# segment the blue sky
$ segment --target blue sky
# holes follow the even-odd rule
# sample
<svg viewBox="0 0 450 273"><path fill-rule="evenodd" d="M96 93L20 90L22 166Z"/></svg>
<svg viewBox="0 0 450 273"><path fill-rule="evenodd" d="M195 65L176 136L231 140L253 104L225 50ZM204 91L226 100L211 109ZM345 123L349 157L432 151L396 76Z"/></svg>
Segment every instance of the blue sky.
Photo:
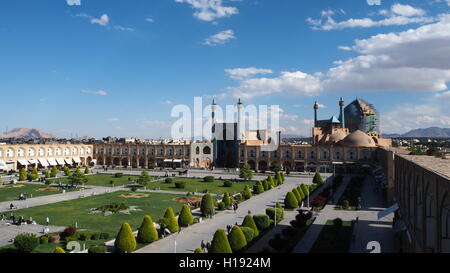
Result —
<svg viewBox="0 0 450 273"><path fill-rule="evenodd" d="M193 105L193 96L203 96L205 103L215 97L220 105L233 104L239 96L247 104L277 104L282 108L281 125L285 133L309 135L312 116L312 105L316 99L323 107L319 113L320 119L338 114L338 99L342 96L349 104L356 96L376 105L382 116L382 130L387 133L402 132L415 128L434 126L450 127L450 92L447 87L450 77L450 0L400 1L381 0L381 5L368 5L366 0L227 0L45 0L41 1L3 0L0 9L0 92L3 102L0 107L0 128L33 127L64 137L74 134L98 137L108 136L167 137L170 132L170 125L175 119L170 117L171 108L177 104Z"/></svg>

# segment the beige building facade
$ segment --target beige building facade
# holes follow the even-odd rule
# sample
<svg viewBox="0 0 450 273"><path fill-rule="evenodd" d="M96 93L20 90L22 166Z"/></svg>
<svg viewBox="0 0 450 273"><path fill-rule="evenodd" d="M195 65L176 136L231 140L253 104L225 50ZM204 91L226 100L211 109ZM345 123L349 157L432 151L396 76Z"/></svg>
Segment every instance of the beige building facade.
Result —
<svg viewBox="0 0 450 273"><path fill-rule="evenodd" d="M78 144L16 144L12 145L8 144L0 144L0 171L16 171L22 168L30 168L34 167L43 169L52 167L53 166L73 166L90 165L95 164L94 153L94 145Z"/></svg>

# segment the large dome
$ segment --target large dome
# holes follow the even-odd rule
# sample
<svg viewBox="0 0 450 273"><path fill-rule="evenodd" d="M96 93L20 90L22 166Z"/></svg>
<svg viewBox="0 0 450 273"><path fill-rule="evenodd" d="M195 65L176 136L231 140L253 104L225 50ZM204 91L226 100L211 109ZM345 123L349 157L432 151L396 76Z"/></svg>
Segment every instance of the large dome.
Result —
<svg viewBox="0 0 450 273"><path fill-rule="evenodd" d="M331 144L335 144L340 141L344 139L347 135L343 132L342 131L338 131L331 134L331 135L328 140L329 143Z"/></svg>
<svg viewBox="0 0 450 273"><path fill-rule="evenodd" d="M346 137L339 143L344 146L357 147L376 147L376 145L373 139L361 130L356 130Z"/></svg>

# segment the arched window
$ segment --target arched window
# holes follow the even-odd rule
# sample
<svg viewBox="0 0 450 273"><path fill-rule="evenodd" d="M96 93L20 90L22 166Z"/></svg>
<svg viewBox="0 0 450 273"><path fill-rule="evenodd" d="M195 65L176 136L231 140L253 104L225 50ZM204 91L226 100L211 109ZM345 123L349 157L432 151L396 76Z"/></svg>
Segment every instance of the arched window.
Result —
<svg viewBox="0 0 450 273"><path fill-rule="evenodd" d="M23 148L19 148L17 152L17 156L20 157L24 157L25 155L25 150Z"/></svg>
<svg viewBox="0 0 450 273"><path fill-rule="evenodd" d="M299 159L303 158L303 154L301 150L300 149L297 153L297 158Z"/></svg>
<svg viewBox="0 0 450 273"><path fill-rule="evenodd" d="M200 154L200 148L198 147L196 147L196 154Z"/></svg>
<svg viewBox="0 0 450 273"><path fill-rule="evenodd" d="M31 148L29 148L28 151L28 156L33 157L37 154L35 154L35 149Z"/></svg>
<svg viewBox="0 0 450 273"><path fill-rule="evenodd" d="M207 147L204 147L203 152L205 154L211 154L211 148L209 146L205 146Z"/></svg>
<svg viewBox="0 0 450 273"><path fill-rule="evenodd" d="M310 159L315 159L315 155L314 151L310 151Z"/></svg>
<svg viewBox="0 0 450 273"><path fill-rule="evenodd" d="M10 158L14 157L14 150L10 148L8 150L7 148L6 157Z"/></svg>

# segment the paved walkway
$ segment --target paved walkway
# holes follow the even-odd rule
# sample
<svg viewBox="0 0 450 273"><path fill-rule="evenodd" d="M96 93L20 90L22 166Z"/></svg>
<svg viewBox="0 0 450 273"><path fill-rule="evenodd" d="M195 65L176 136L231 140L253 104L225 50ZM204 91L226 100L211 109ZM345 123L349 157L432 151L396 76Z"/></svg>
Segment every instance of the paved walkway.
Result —
<svg viewBox="0 0 450 273"><path fill-rule="evenodd" d="M125 189L121 187L91 187L88 189L77 191L50 195L31 198L25 200L17 201L8 201L0 203L0 212L10 211L10 204L12 203L19 209L27 208L32 207L44 205L58 202L70 200L102 194L123 190Z"/></svg>
<svg viewBox="0 0 450 273"><path fill-rule="evenodd" d="M362 200L361 209L354 211L334 210L335 204L329 204L322 210L303 238L294 249L293 253L308 253L313 246L326 222L336 218L340 218L345 221L350 221L354 220L358 217L359 221L355 225L353 239L350 246L349 252L354 253L366 253L370 252L367 248L367 243L371 241L377 241L381 243L381 253L392 253L396 252L394 234L392 227L392 214L378 221L378 212L386 209L386 205L381 194L381 190L375 193L375 189L377 185L372 176L367 176L364 182L361 195ZM338 201L348 184L350 178L349 175L335 195L335 201Z"/></svg>
<svg viewBox="0 0 450 273"><path fill-rule="evenodd" d="M41 225L23 225L19 226L10 224L10 221L0 221L0 246L3 246L12 244L14 239L18 234L23 233L31 233L35 234L39 236L44 234L42 231L45 226ZM50 232L55 232L64 230L64 227L48 226Z"/></svg>
<svg viewBox="0 0 450 273"><path fill-rule="evenodd" d="M276 201L282 202L287 192L301 183L311 184L312 178L288 178L287 176L285 183L278 187L259 195L252 197L251 199L240 204L236 214L232 211L226 211L218 213L211 219L205 219L201 222L183 230L179 233L153 243L136 251L136 253L173 253L175 250L175 238L177 247L176 248L178 253L192 253L195 249L200 247L202 239L205 243L212 240L214 234L217 229L221 228L225 229L227 225L241 224L245 216L250 209L252 214L264 214L267 207L274 207Z"/></svg>

